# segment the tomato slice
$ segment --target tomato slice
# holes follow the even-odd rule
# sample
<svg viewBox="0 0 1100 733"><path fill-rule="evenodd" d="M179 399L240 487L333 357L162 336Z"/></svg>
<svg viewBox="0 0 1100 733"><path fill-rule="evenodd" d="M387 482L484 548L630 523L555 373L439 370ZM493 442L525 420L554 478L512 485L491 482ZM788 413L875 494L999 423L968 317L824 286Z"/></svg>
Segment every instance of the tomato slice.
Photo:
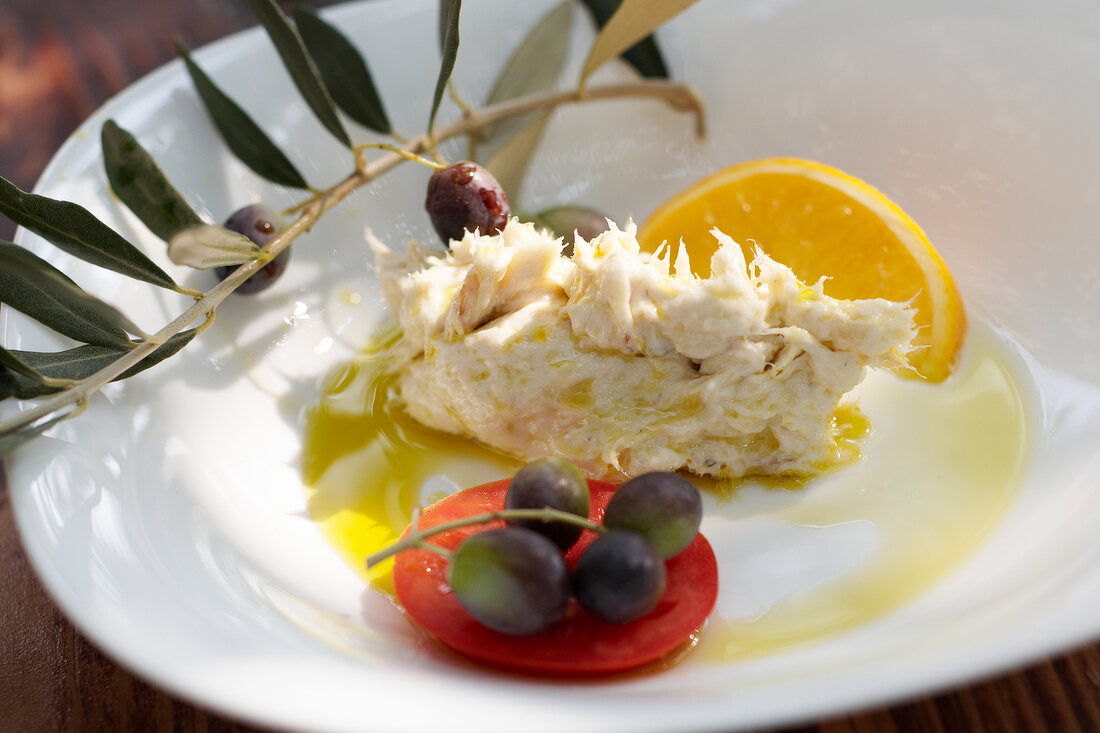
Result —
<svg viewBox="0 0 1100 733"><path fill-rule="evenodd" d="M681 646L700 628L714 606L717 594L717 562L709 544L700 533L682 553L667 562L667 590L656 608L649 615L628 624L612 624L588 614L575 600L571 600L564 619L549 629L534 636L518 637L499 633L480 624L463 609L446 583L447 559L425 550L407 550L396 556L393 577L397 598L413 621L445 645L469 657L492 666L539 675L599 675L627 670L661 659ZM427 508L420 517L421 529L468 516L502 509L510 478L461 491ZM592 519L599 522L616 485L589 480ZM465 537L501 523L457 529L433 536L430 542L454 550ZM597 535L586 530L578 542L564 556L571 569L585 548Z"/></svg>

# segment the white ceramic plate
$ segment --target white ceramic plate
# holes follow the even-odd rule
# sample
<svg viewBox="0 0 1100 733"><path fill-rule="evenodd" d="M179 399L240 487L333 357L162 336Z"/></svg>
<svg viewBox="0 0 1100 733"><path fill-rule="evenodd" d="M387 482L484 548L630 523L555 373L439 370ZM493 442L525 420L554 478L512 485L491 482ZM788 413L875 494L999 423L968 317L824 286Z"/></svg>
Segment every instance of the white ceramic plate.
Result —
<svg viewBox="0 0 1100 733"><path fill-rule="evenodd" d="M1001 449L1013 477L1010 498L987 527L975 526L970 550L908 600L855 626L755 657L731 658L703 645L684 662L662 673L592 683L542 682L496 674L438 653L336 556L307 515L299 468L303 409L318 397L320 376L356 353L383 315L361 234L366 224L393 242L431 236L421 207L425 170L407 165L343 205L298 244L288 275L270 292L223 306L216 326L175 359L96 397L86 414L20 450L8 463L12 499L28 555L57 603L96 644L135 672L193 701L258 722L318 730L572 730L576 731L723 730L806 719L945 687L1100 635L1100 504L1096 484L1100 438L1100 340L1094 212L1100 209L1100 7L1087 2L905 3L705 0L659 32L675 77L696 83L709 104L711 137L693 142L685 118L651 103L599 104L558 114L527 185L526 209L582 200L620 218L646 212L697 177L737 161L771 154L818 158L874 182L921 222L957 276L974 324L963 371L992 352L1016 386L1023 448ZM108 193L99 161L98 129L109 116L138 135L181 190L218 220L249 200L288 205L293 195L265 184L226 155L177 62L137 83L94 115L60 150L37 190L81 202L164 262L161 246ZM876 515L833 523L793 522L782 515L801 500L750 490L732 503L709 501L706 531L719 548L723 588L715 623L754 614L858 572L878 556L892 520ZM196 58L286 146L311 182L335 181L348 167L343 152L303 109L264 35L252 30L203 49ZM437 67L434 3L383 0L335 9L330 16L366 50L397 130L423 130ZM803 494L820 503L876 466L938 477L937 416L917 418L883 395L896 387L875 377L863 393L876 427L865 463L814 483ZM456 82L468 98L482 96L511 46L551 3L467 2ZM92 292L106 293L144 327L154 329L181 310L184 301L70 261L23 231L19 241L49 256ZM66 345L5 308L2 341L8 347L50 349ZM917 511L907 529L934 549L953 512L921 526ZM578 13L573 55L581 57L593 33ZM895 496L922 508L920 491L902 482ZM612 67L599 80L629 78L623 67ZM913 385L907 405L933 394ZM179 277L199 286L201 275L179 271Z"/></svg>

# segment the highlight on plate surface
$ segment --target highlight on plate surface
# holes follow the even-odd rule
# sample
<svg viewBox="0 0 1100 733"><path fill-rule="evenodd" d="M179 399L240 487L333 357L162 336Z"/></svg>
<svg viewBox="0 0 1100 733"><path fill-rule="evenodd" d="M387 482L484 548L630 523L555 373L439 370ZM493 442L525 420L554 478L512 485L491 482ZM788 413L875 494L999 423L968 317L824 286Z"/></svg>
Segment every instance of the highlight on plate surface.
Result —
<svg viewBox="0 0 1100 733"><path fill-rule="evenodd" d="M450 81L459 45L460 2L440 2L438 30L442 62L424 134L407 140L393 130L363 57L337 27L300 8L287 15L271 0L252 3L307 105L327 132L347 147L352 173L324 189L313 188L262 128L179 46L196 93L231 152L261 177L305 193L286 227L263 204L247 204L216 226L174 188L136 138L109 119L102 127L104 166L112 191L166 246L173 263L214 271L208 293L182 286L122 237L79 206L23 192L0 178L0 211L72 255L196 300L184 316L150 335L25 248L0 242L2 301L83 345L59 353L0 349L0 399L38 400L0 432L5 453L76 413L91 392L173 356L209 326L224 297L263 292L291 267L289 244L343 199L403 162L428 166L425 200L399 204L425 210L440 241L401 243L385 231L367 233L374 269L392 319L357 360L330 376L304 427L302 469L312 515L338 552L429 637L481 663L533 675L591 676L764 654L854 628L898 607L940 580L980 545L1010 501L1021 471L1025 408L1002 340L988 325L968 320L949 270L919 226L873 186L823 163L781 156L737 163L689 185L643 220L614 222L580 200L535 213L522 210L524 174L556 106L632 96L690 112L702 133L703 101L669 76L652 31L692 2L670 2L646 15L647 4L564 1L530 30L477 110ZM600 30L575 87L558 92L574 11L587 6ZM603 87L588 83L592 70L620 55L648 80ZM817 566L799 569L782 563L784 543L812 547ZM469 140L469 161L444 161L439 144L457 136ZM490 468L501 480L469 486L461 478L471 464ZM345 117L383 139L354 143ZM448 97L462 116L436 126Z"/></svg>

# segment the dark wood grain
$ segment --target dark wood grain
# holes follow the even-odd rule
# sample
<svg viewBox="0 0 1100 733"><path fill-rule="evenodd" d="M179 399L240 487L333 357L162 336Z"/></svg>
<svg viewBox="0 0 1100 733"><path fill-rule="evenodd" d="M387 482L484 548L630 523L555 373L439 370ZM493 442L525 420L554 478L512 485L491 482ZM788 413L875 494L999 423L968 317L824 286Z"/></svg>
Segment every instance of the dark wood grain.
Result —
<svg viewBox="0 0 1100 733"><path fill-rule="evenodd" d="M253 23L245 0L192 0L154 3L147 0L0 0L0 172L24 188L31 188L55 150L86 116L131 82L174 57L171 40L178 34L195 47ZM7 486L0 478L0 731L210 731L235 733L258 730L184 703L134 677L95 649L61 615L37 581L22 550L12 519ZM792 733L852 733L964 731L1100 731L1100 647L1099 643L990 681L892 707L791 728ZM0 216L0 238L11 238L15 226Z"/></svg>

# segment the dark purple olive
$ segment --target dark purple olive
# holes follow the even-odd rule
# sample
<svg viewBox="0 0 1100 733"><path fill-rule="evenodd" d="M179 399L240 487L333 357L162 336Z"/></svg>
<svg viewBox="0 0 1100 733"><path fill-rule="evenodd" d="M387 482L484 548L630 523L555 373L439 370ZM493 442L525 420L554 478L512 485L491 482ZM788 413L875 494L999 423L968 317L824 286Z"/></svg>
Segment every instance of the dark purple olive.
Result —
<svg viewBox="0 0 1100 733"><path fill-rule="evenodd" d="M495 234L504 228L510 216L510 210L507 198L501 186L488 170L472 162L461 162L452 166L436 171L429 180L425 205L435 230L445 244L449 245L452 240L460 240L466 231L477 231L484 235Z"/></svg>
<svg viewBox="0 0 1100 733"><path fill-rule="evenodd" d="M605 526L612 529L633 531L642 535L654 546L664 559L670 559L685 549L694 539L699 529L703 512L701 496L695 486L681 476L667 472L652 472L632 478L619 487L607 505L603 521Z"/></svg>
<svg viewBox="0 0 1100 733"><path fill-rule="evenodd" d="M515 474L507 490L504 505L506 509L537 509L550 508L588 518L590 506L590 491L584 475L576 466L560 458L549 457L537 459L525 465ZM572 546L584 531L581 526L558 521L511 519L507 523L540 533L564 550Z"/></svg>
<svg viewBox="0 0 1100 733"><path fill-rule="evenodd" d="M654 609L664 593L667 582L667 572L664 561L654 547L638 533L622 530L610 530L599 536L582 554L575 568L573 579L573 589L577 599L584 608L601 619L614 623L628 623L646 615Z"/></svg>
<svg viewBox="0 0 1100 733"><path fill-rule="evenodd" d="M262 205L250 205L234 211L224 223L225 228L245 236L261 247L265 246L277 235L277 229L274 223L274 218ZM246 295L257 293L265 289L275 282L284 272L288 264L290 251L289 246L270 262L240 285L234 292ZM215 268L215 273L220 281L239 267L232 265Z"/></svg>

